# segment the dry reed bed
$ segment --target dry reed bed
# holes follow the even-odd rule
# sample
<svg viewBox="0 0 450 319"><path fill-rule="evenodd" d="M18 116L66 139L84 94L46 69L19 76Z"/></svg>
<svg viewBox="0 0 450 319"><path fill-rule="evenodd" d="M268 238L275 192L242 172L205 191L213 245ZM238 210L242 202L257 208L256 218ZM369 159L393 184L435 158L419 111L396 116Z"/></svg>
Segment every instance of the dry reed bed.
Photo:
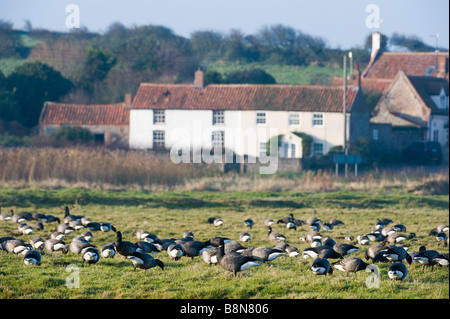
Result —
<svg viewBox="0 0 450 319"><path fill-rule="evenodd" d="M101 148L20 148L0 148L0 187L77 187L81 188L167 190L188 191L259 191L282 192L286 191L299 192L326 192L344 190L372 192L393 190L397 188L424 195L444 195L449 193L449 180L448 171L431 174L421 167L414 169L397 169L382 171L374 170L361 175L357 179L351 176L347 179L340 177L336 178L332 171L307 171L289 176L281 175L258 175L220 174L211 166L195 164L173 164L167 155L150 153L142 151L112 150Z"/></svg>

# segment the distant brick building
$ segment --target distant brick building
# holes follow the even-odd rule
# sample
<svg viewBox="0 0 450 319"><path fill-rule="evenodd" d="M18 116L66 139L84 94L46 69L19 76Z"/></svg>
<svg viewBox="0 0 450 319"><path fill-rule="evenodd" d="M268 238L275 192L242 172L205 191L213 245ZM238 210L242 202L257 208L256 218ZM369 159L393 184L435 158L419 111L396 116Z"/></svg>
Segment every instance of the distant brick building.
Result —
<svg viewBox="0 0 450 319"><path fill-rule="evenodd" d="M79 126L90 130L93 134L96 142L107 145L128 146L129 120L129 111L131 104L131 96L127 95L125 102L113 104L94 104L90 105L49 102L45 102L39 121L39 130L40 134L49 134L55 132L60 128L66 126Z"/></svg>

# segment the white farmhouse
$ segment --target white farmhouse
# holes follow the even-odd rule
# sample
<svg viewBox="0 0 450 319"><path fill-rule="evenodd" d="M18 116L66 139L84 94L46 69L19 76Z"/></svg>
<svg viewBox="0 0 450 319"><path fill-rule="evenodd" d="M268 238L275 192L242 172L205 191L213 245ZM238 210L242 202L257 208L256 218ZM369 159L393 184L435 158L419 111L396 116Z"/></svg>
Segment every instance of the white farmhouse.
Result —
<svg viewBox="0 0 450 319"><path fill-rule="evenodd" d="M259 157L266 152L268 140L272 137L283 135L280 157L302 158L301 139L289 133L294 132L306 133L313 138L312 151L314 155L326 154L332 147L344 145L343 89L338 87L286 85L249 85L245 84L227 85L203 85L203 71L196 71L194 85L141 83L130 110L129 147L135 149L188 149L192 152L217 146L230 150L240 156ZM359 87L349 87L347 91L347 135L350 142L363 138L369 139L369 108Z"/></svg>

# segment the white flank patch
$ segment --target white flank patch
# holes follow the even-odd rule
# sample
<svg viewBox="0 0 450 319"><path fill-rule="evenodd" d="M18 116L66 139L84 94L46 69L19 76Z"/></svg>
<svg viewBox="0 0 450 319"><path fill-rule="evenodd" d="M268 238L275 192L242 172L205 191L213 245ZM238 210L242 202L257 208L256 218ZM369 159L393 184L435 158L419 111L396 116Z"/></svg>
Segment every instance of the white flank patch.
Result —
<svg viewBox="0 0 450 319"><path fill-rule="evenodd" d="M102 257L107 258L114 257L115 255L115 251L112 249L105 249L102 253Z"/></svg>
<svg viewBox="0 0 450 319"><path fill-rule="evenodd" d="M212 256L210 261L212 261L210 262L214 264L218 263L217 256Z"/></svg>
<svg viewBox="0 0 450 319"><path fill-rule="evenodd" d="M442 258L435 258L434 260L440 264L442 266L447 266L448 268L449 264L449 260Z"/></svg>
<svg viewBox="0 0 450 319"><path fill-rule="evenodd" d="M395 241L396 241L396 243L406 240L406 237L397 237Z"/></svg>
<svg viewBox="0 0 450 319"><path fill-rule="evenodd" d="M303 253L303 257L304 259L309 258L317 258L318 254L316 252L312 251L304 251Z"/></svg>
<svg viewBox="0 0 450 319"><path fill-rule="evenodd" d="M252 261L251 261L249 262L248 262L242 265L240 269L243 270L247 270L254 266L260 266L260 264L256 262Z"/></svg>
<svg viewBox="0 0 450 319"><path fill-rule="evenodd" d="M338 264L333 266L334 268L339 270L345 272L345 270L343 266L343 265Z"/></svg>
<svg viewBox="0 0 450 319"><path fill-rule="evenodd" d="M25 264L28 265L36 265L38 263L36 259L34 258L25 258L24 261Z"/></svg>
<svg viewBox="0 0 450 319"><path fill-rule="evenodd" d="M326 270L324 267L312 267L311 269L313 273L317 275L324 274Z"/></svg>
<svg viewBox="0 0 450 319"><path fill-rule="evenodd" d="M33 232L33 229L31 228L27 228L29 229L26 229L24 233L28 235L29 234Z"/></svg>
<svg viewBox="0 0 450 319"><path fill-rule="evenodd" d="M21 253L25 254L29 248L24 246L19 246L15 247L13 251L14 251L15 254L19 254Z"/></svg>
<svg viewBox="0 0 450 319"><path fill-rule="evenodd" d="M394 271L390 270L389 272L388 270L388 275L390 279L393 279L398 280L402 278L403 277L403 273L399 271Z"/></svg>
<svg viewBox="0 0 450 319"><path fill-rule="evenodd" d="M279 257L279 256L286 255L283 253L277 252L275 253L271 253L268 258L269 261L271 261Z"/></svg>
<svg viewBox="0 0 450 319"><path fill-rule="evenodd" d="M246 235L242 237L242 241L246 242L250 240L251 238L251 236Z"/></svg>
<svg viewBox="0 0 450 319"><path fill-rule="evenodd" d="M359 250L356 248L351 248L353 249L349 249L347 252L347 254L350 254L355 252Z"/></svg>
<svg viewBox="0 0 450 319"><path fill-rule="evenodd" d="M128 256L127 258L131 260L132 260L133 264L137 264L141 265L144 264L144 261L141 259L137 257L133 256Z"/></svg>
<svg viewBox="0 0 450 319"><path fill-rule="evenodd" d="M294 257L299 255L300 253L296 251L291 252L289 253L289 257Z"/></svg>
<svg viewBox="0 0 450 319"><path fill-rule="evenodd" d="M55 239L59 240L63 240L65 237L65 235L64 234L61 234L57 235Z"/></svg>
<svg viewBox="0 0 450 319"><path fill-rule="evenodd" d="M181 257L183 256L183 252L182 251L177 249L174 249L170 251L170 256L173 258Z"/></svg>
<svg viewBox="0 0 450 319"><path fill-rule="evenodd" d="M423 264L427 264L429 263L429 259L428 258L420 257L415 257L414 260L416 260L420 263Z"/></svg>
<svg viewBox="0 0 450 319"><path fill-rule="evenodd" d="M53 249L56 251L66 248L66 246L64 244L58 243L54 245Z"/></svg>
<svg viewBox="0 0 450 319"><path fill-rule="evenodd" d="M371 241L367 239L363 239L362 241L361 239L361 245L368 245L370 242Z"/></svg>
<svg viewBox="0 0 450 319"><path fill-rule="evenodd" d="M45 242L43 241L39 241L35 243L34 246L35 249L39 249L45 245Z"/></svg>

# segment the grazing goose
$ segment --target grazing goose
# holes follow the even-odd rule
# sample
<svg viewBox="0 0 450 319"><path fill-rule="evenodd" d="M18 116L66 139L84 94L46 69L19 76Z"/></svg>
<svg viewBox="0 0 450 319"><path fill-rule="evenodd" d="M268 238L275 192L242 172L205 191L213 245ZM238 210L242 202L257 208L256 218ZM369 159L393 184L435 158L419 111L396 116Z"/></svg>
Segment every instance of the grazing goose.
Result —
<svg viewBox="0 0 450 319"><path fill-rule="evenodd" d="M67 254L69 250L68 248L62 240L54 239L51 238L47 240L46 241L44 246L47 251L52 252L56 251L60 251L64 254Z"/></svg>
<svg viewBox="0 0 450 319"><path fill-rule="evenodd" d="M97 222L90 222L85 225L86 229L87 228L91 231L100 231L101 229L101 224Z"/></svg>
<svg viewBox="0 0 450 319"><path fill-rule="evenodd" d="M61 232L57 231L54 231L50 236L50 238L54 239L63 240L64 240L65 236L65 234Z"/></svg>
<svg viewBox="0 0 450 319"><path fill-rule="evenodd" d="M213 264L217 264L218 262L217 256L218 250L214 248L206 248L202 253L202 259L210 266Z"/></svg>
<svg viewBox="0 0 450 319"><path fill-rule="evenodd" d="M291 213L288 217L284 217L284 218L278 220L277 223L277 224L282 223L286 224L290 222L293 222L294 218L293 214Z"/></svg>
<svg viewBox="0 0 450 319"><path fill-rule="evenodd" d="M64 211L65 209L64 220L63 218L64 223L69 223L71 221L80 221L81 223L81 219L85 216L77 215L71 215L69 211L69 207L67 206L65 206Z"/></svg>
<svg viewBox="0 0 450 319"><path fill-rule="evenodd" d="M375 242L383 242L386 237L379 231L376 230L366 235L369 239L370 241Z"/></svg>
<svg viewBox="0 0 450 319"><path fill-rule="evenodd" d="M321 246L317 247L309 247L304 249L303 252L303 257L304 259L309 258L316 258L337 259L343 259L343 256L337 252L331 247L327 246Z"/></svg>
<svg viewBox="0 0 450 319"><path fill-rule="evenodd" d="M342 256L345 256L355 252L359 250L357 247L350 244L342 243L336 243L333 247L333 248L336 252Z"/></svg>
<svg viewBox="0 0 450 319"><path fill-rule="evenodd" d="M26 224L27 223L21 223L18 228L18 229L23 235L27 235L33 232L34 231L32 227L31 226Z"/></svg>
<svg viewBox="0 0 450 319"><path fill-rule="evenodd" d="M32 246L34 250L41 250L43 249L45 244L45 240L43 238L36 236L38 237L33 237L30 241L30 243Z"/></svg>
<svg viewBox="0 0 450 319"><path fill-rule="evenodd" d="M271 261L272 261L281 256L286 256L286 254L281 251L277 249L266 247L256 247L258 248L254 248L251 252L252 256L264 262Z"/></svg>
<svg viewBox="0 0 450 319"><path fill-rule="evenodd" d="M23 258L23 261L25 265L34 265L38 266L41 265L41 256L39 252L35 250L27 250Z"/></svg>
<svg viewBox="0 0 450 319"><path fill-rule="evenodd" d="M344 239L347 241L353 241L354 240L354 236L350 235L347 235L347 237L346 235Z"/></svg>
<svg viewBox="0 0 450 319"><path fill-rule="evenodd" d="M22 240L12 239L9 240L7 240L2 243L3 249L9 252L9 253L18 254L25 254L27 251L32 249L32 245L24 243Z"/></svg>
<svg viewBox="0 0 450 319"><path fill-rule="evenodd" d="M86 226L88 224L92 222L92 221L89 217L83 216L80 221L81 221L82 225Z"/></svg>
<svg viewBox="0 0 450 319"><path fill-rule="evenodd" d="M212 217L208 218L207 222L211 224L214 224L215 227L219 226L223 224L223 220L220 218L219 218Z"/></svg>
<svg viewBox="0 0 450 319"><path fill-rule="evenodd" d="M441 266L442 267L449 267L449 253L445 253L447 254L440 254L433 258L432 261L432 262Z"/></svg>
<svg viewBox="0 0 450 319"><path fill-rule="evenodd" d="M341 226L345 224L341 221L336 219L332 219L329 221L329 225L330 224L334 226Z"/></svg>
<svg viewBox="0 0 450 319"><path fill-rule="evenodd" d="M406 227L402 224L397 224L392 227L395 231L400 232L406 232Z"/></svg>
<svg viewBox="0 0 450 319"><path fill-rule="evenodd" d="M270 226L268 226L268 236L269 240L274 241L285 241L286 239L286 237L285 236L281 234L276 232L272 232L272 227Z"/></svg>
<svg viewBox="0 0 450 319"><path fill-rule="evenodd" d="M67 224L60 224L56 227L55 231L60 232L67 235L74 231L75 231L75 229Z"/></svg>
<svg viewBox="0 0 450 319"><path fill-rule="evenodd" d="M0 209L0 221L10 221L12 217L12 215L9 215L5 213L1 213L1 206ZM12 212L12 210L9 211Z"/></svg>
<svg viewBox="0 0 450 319"><path fill-rule="evenodd" d="M321 228L320 223L318 222L316 223L314 223L310 225L308 226L315 231L319 231Z"/></svg>
<svg viewBox="0 0 450 319"><path fill-rule="evenodd" d="M295 257L299 255L300 255L300 253L297 247L291 246L287 246L285 249L285 251L288 255L290 257Z"/></svg>
<svg viewBox="0 0 450 319"><path fill-rule="evenodd" d="M310 242L313 242L315 240L321 240L323 237L319 232L315 231L310 231L306 236L306 240Z"/></svg>
<svg viewBox="0 0 450 319"><path fill-rule="evenodd" d="M103 222L100 226L100 230L103 232L107 232L111 231L111 230L115 232L117 231L115 227L112 224Z"/></svg>
<svg viewBox="0 0 450 319"><path fill-rule="evenodd" d="M381 231L381 234L384 236L388 236L392 234L395 234L396 232L397 231L392 228L385 227L385 229L384 227Z"/></svg>
<svg viewBox="0 0 450 319"><path fill-rule="evenodd" d="M136 242L136 244L140 249L139 253L140 252L154 254L159 253L160 251L154 244L146 242L147 241L140 241Z"/></svg>
<svg viewBox="0 0 450 319"><path fill-rule="evenodd" d="M423 265L422 270L424 270L424 267L428 265L433 267L436 264L434 258L441 254L435 250L432 250L420 249L418 254L414 257L414 260L418 261L419 263Z"/></svg>
<svg viewBox="0 0 450 319"><path fill-rule="evenodd" d="M34 229L39 230L43 230L44 228L44 226L42 222L38 222L34 224Z"/></svg>
<svg viewBox="0 0 450 319"><path fill-rule="evenodd" d="M69 222L66 224L76 230L79 230L85 227L81 222L82 221L77 220L73 220Z"/></svg>
<svg viewBox="0 0 450 319"><path fill-rule="evenodd" d="M240 232L239 239L242 242L246 242L251 240L251 235L247 232L242 232L241 234Z"/></svg>
<svg viewBox="0 0 450 319"><path fill-rule="evenodd" d="M228 238L217 236L210 238L206 243L207 245L211 245L217 247L218 247L219 243L223 240L224 243L226 244L232 241Z"/></svg>
<svg viewBox="0 0 450 319"><path fill-rule="evenodd" d="M376 243L376 244L371 245L366 252L365 257L366 260L372 259L373 260L377 254L377 253L381 252L385 253L384 252L389 248L380 243Z"/></svg>
<svg viewBox="0 0 450 319"><path fill-rule="evenodd" d="M244 221L245 226L249 227L251 229L255 223L254 222L252 219L248 219Z"/></svg>
<svg viewBox="0 0 450 319"><path fill-rule="evenodd" d="M343 259L333 264L333 268L337 269L344 272L348 274L352 272L356 274L356 272L361 270L365 270L369 264L365 263L362 259L355 257L350 257Z"/></svg>
<svg viewBox="0 0 450 319"><path fill-rule="evenodd" d="M313 239L310 245L310 247L317 247L322 246L322 242L321 239Z"/></svg>
<svg viewBox="0 0 450 319"><path fill-rule="evenodd" d="M195 256L200 256L207 247L208 246L208 242L194 241L187 241L189 242L184 242L180 243L184 250L184 256L189 257L193 260Z"/></svg>
<svg viewBox="0 0 450 319"><path fill-rule="evenodd" d="M272 219L266 219L264 220L264 224L267 228L267 226L270 226L274 224L274 220Z"/></svg>
<svg viewBox="0 0 450 319"><path fill-rule="evenodd" d="M59 218L52 215L46 215L46 218L45 216L47 223L50 223L57 222L59 225L61 222Z"/></svg>
<svg viewBox="0 0 450 319"><path fill-rule="evenodd" d="M286 227L288 230L292 229L296 230L297 229L295 224L293 221L291 222L286 223Z"/></svg>
<svg viewBox="0 0 450 319"><path fill-rule="evenodd" d="M14 240L15 239L14 237L6 236L4 237L0 237L0 250L6 250L5 246L3 245L7 242L6 241L10 240Z"/></svg>
<svg viewBox="0 0 450 319"><path fill-rule="evenodd" d="M446 241L448 236L447 235L445 232L441 232L436 235L436 239L439 243L440 242L442 241L444 244L444 246L448 246L447 245Z"/></svg>
<svg viewBox="0 0 450 319"><path fill-rule="evenodd" d="M333 230L334 226L332 224L328 223L324 223L323 225L323 229L327 231L329 231Z"/></svg>
<svg viewBox="0 0 450 319"><path fill-rule="evenodd" d="M359 245L368 245L370 244L370 240L367 235L363 235L361 234L357 236L357 240Z"/></svg>
<svg viewBox="0 0 450 319"><path fill-rule="evenodd" d="M247 247L242 246L239 242L235 241L230 241L226 243L225 244L225 252L236 252L240 253L243 250L247 249Z"/></svg>
<svg viewBox="0 0 450 319"><path fill-rule="evenodd" d="M121 255L127 257L131 255L136 252L140 251L140 248L134 243L127 241L123 241L122 237L122 233L118 230L116 233L116 251Z"/></svg>
<svg viewBox="0 0 450 319"><path fill-rule="evenodd" d="M137 267L144 270L152 268L156 266L160 267L163 271L164 269L164 264L161 260L157 259L155 259L150 255L145 253L135 252L128 256L127 258L131 260L134 266L135 271Z"/></svg>
<svg viewBox="0 0 450 319"><path fill-rule="evenodd" d="M115 242L108 242L101 247L101 254L103 258L114 258L116 251Z"/></svg>
<svg viewBox="0 0 450 319"><path fill-rule="evenodd" d="M388 270L388 275L391 280L402 280L407 276L408 272L408 270L406 266L402 263L398 262L391 264Z"/></svg>
<svg viewBox="0 0 450 319"><path fill-rule="evenodd" d="M336 241L330 237L327 236L322 239L322 244L327 246L332 247L336 244Z"/></svg>
<svg viewBox="0 0 450 319"><path fill-rule="evenodd" d="M319 219L315 217L311 217L306 220L306 224L311 225L315 224L319 224L323 222Z"/></svg>
<svg viewBox="0 0 450 319"><path fill-rule="evenodd" d="M324 258L316 258L313 262L311 267L311 271L316 275L324 275L331 274L333 273L333 269L330 264L328 260Z"/></svg>
<svg viewBox="0 0 450 319"><path fill-rule="evenodd" d="M136 238L137 236L138 240L142 240L147 242L152 243L155 241L159 240L159 238L154 234L148 232L144 230L140 230L136 232Z"/></svg>
<svg viewBox="0 0 450 319"><path fill-rule="evenodd" d="M406 260L410 265L412 263L412 259L411 257L406 251L403 247L399 246L392 245L388 247L388 249L384 252L383 256L387 258L389 261L394 262L401 262L401 261L406 259Z"/></svg>
<svg viewBox="0 0 450 319"><path fill-rule="evenodd" d="M191 238L193 241L195 238L195 237L192 231L185 231L183 234L183 238Z"/></svg>
<svg viewBox="0 0 450 319"><path fill-rule="evenodd" d="M249 257L236 253L224 254L224 245L223 240L218 247L217 258L219 265L225 270L233 273L236 278L237 273L241 271L247 270L255 266L260 266L254 257Z"/></svg>
<svg viewBox="0 0 450 319"><path fill-rule="evenodd" d="M82 233L81 236L85 238L84 239L88 241L88 242L92 240L93 239L93 235L90 231L86 231Z"/></svg>
<svg viewBox="0 0 450 319"><path fill-rule="evenodd" d="M28 221L32 219L32 214L28 212L22 212L18 214L14 214L13 210L11 210L12 215L11 220L13 222L18 223L22 223L26 221Z"/></svg>
<svg viewBox="0 0 450 319"><path fill-rule="evenodd" d="M375 225L375 230L382 230L384 228L384 224L382 222L378 220L376 224Z"/></svg>
<svg viewBox="0 0 450 319"><path fill-rule="evenodd" d="M176 261L180 259L184 254L184 250L182 245L181 244L173 243L167 248L167 252L170 257Z"/></svg>
<svg viewBox="0 0 450 319"><path fill-rule="evenodd" d="M391 244L396 244L402 242L402 241L411 239L415 237L416 237L415 233L410 233L410 235L408 236L401 234L397 233L393 233L389 235L383 240L383 243L386 244L387 242Z"/></svg>
<svg viewBox="0 0 450 319"><path fill-rule="evenodd" d="M84 248L83 248L81 252L83 263L85 262L88 264L94 264L98 262L100 258L100 254L97 248L93 246L90 245Z"/></svg>
<svg viewBox="0 0 450 319"><path fill-rule="evenodd" d="M74 237L69 245L69 251L73 253L74 254L80 254L83 248L87 247L88 246L92 246L83 236L79 235L78 235Z"/></svg>

